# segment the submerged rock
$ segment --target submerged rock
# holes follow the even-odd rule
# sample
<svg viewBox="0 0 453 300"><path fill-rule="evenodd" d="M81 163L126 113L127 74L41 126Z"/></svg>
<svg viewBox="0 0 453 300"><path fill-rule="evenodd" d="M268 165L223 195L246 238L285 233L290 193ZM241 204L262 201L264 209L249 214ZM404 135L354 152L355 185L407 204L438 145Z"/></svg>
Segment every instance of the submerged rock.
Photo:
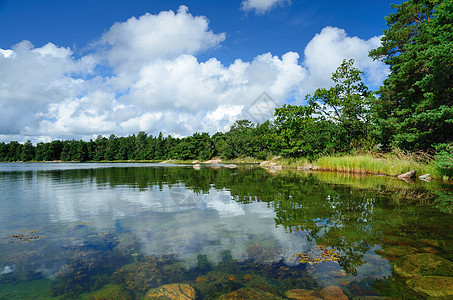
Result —
<svg viewBox="0 0 453 300"><path fill-rule="evenodd" d="M407 285L412 289L417 292L431 297L446 297L451 296L453 299L453 277L435 276L423 276L421 277L413 278L406 281Z"/></svg>
<svg viewBox="0 0 453 300"><path fill-rule="evenodd" d="M223 295L218 299L223 300L233 300L248 299L252 299L271 300L282 299L284 298L278 296L271 293L265 292L265 291L248 288L242 288L240 289L225 295Z"/></svg>
<svg viewBox="0 0 453 300"><path fill-rule="evenodd" d="M404 277L429 276L453 276L453 262L450 261L440 256L430 253L419 253L417 254L413 254L401 257L394 261L394 271L398 274Z"/></svg>
<svg viewBox="0 0 453 300"><path fill-rule="evenodd" d="M322 300L321 296L316 292L312 290L299 289L296 289L288 291L285 293L285 297L290 298L288 299L305 300Z"/></svg>
<svg viewBox="0 0 453 300"><path fill-rule="evenodd" d="M398 245L400 246L394 246L382 249L383 250L377 250L376 253L387 257L399 257L404 256L415 253L418 251L416 248L408 246L402 245Z"/></svg>
<svg viewBox="0 0 453 300"><path fill-rule="evenodd" d="M187 284L167 284L149 291L146 296L146 299L179 300L191 300L196 298L196 293L194 288Z"/></svg>
<svg viewBox="0 0 453 300"><path fill-rule="evenodd" d="M123 289L120 285L112 284L107 284L99 290L92 293L91 292L87 299L94 300L116 300L131 299L131 295Z"/></svg>
<svg viewBox="0 0 453 300"><path fill-rule="evenodd" d="M324 300L348 300L348 297L343 293L342 289L336 286L330 286L321 290L320 294Z"/></svg>

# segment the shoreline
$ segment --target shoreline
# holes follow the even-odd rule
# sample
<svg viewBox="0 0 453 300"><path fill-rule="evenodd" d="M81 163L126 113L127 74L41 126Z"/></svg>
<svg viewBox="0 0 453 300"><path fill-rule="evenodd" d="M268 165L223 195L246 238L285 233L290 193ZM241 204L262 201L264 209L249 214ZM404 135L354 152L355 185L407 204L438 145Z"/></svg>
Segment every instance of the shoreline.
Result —
<svg viewBox="0 0 453 300"><path fill-rule="evenodd" d="M417 179L422 175L424 181L434 178L446 181L451 181L451 179L444 176L440 176L433 163L423 163L407 158L402 159L398 157L377 158L370 155L345 155L343 156L323 156L313 161L303 158L283 158L278 156L266 161L249 157L223 160L215 157L207 161L191 160L140 160L88 161L84 162L76 161L64 161L60 160L50 161L31 161L27 162L17 161L8 163L111 163L145 163L185 165L191 165L195 167L200 167L204 165L236 165L256 165L272 172L281 170L310 171L330 172L348 174L399 177L410 171L416 171L408 177L400 177L409 181Z"/></svg>

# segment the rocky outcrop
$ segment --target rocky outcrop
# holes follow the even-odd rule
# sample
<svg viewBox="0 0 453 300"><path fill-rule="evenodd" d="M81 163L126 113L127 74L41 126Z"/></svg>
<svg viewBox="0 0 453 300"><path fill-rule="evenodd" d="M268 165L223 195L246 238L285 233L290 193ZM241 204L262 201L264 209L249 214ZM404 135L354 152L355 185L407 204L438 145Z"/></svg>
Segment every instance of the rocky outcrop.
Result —
<svg viewBox="0 0 453 300"><path fill-rule="evenodd" d="M407 285L415 291L429 297L452 297L447 299L452 299L453 297L453 277L435 276L423 276L421 277L413 278L406 281Z"/></svg>
<svg viewBox="0 0 453 300"><path fill-rule="evenodd" d="M453 262L450 261L440 256L430 253L420 253L416 254L413 254L401 257L394 261L393 266L396 273L401 276L406 277L433 276L453 276Z"/></svg>
<svg viewBox="0 0 453 300"><path fill-rule="evenodd" d="M416 173L415 170L412 170L403 174L399 175L398 176L399 179L412 179L416 177Z"/></svg>
<svg viewBox="0 0 453 300"><path fill-rule="evenodd" d="M205 164L217 164L221 162L221 159L211 159L213 160L208 160L201 163Z"/></svg>
<svg viewBox="0 0 453 300"><path fill-rule="evenodd" d="M168 284L162 286L158 288L152 289L146 294L146 299L152 299L173 300L191 300L196 298L196 292L194 288L187 284Z"/></svg>

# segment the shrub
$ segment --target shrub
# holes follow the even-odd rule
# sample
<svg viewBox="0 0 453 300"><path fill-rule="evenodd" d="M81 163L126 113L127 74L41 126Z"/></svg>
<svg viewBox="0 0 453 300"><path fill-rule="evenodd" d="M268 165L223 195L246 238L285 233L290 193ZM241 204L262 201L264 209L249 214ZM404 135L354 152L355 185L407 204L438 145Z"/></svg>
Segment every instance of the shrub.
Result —
<svg viewBox="0 0 453 300"><path fill-rule="evenodd" d="M447 144L439 144L435 147L437 151L437 153L435 156L435 164L437 168L440 175L445 176L451 178L453 178L453 143L449 143Z"/></svg>

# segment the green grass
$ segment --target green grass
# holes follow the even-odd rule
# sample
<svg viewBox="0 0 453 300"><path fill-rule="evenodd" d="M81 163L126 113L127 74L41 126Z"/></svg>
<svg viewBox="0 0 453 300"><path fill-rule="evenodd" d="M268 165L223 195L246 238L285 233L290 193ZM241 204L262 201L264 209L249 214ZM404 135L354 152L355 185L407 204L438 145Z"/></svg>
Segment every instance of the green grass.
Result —
<svg viewBox="0 0 453 300"><path fill-rule="evenodd" d="M394 176L407 172L411 170L415 170L417 175L429 174L433 177L439 176L437 169L430 161L422 162L422 160L411 155L404 156L399 154L390 154L379 157L375 157L371 155L360 155L328 156L319 158L315 161L315 165L321 169L326 170L355 173L372 174L382 174Z"/></svg>
<svg viewBox="0 0 453 300"><path fill-rule="evenodd" d="M274 162L278 165L280 165L286 168L290 168L305 167L312 166L312 163L306 158L278 158L271 161Z"/></svg>

